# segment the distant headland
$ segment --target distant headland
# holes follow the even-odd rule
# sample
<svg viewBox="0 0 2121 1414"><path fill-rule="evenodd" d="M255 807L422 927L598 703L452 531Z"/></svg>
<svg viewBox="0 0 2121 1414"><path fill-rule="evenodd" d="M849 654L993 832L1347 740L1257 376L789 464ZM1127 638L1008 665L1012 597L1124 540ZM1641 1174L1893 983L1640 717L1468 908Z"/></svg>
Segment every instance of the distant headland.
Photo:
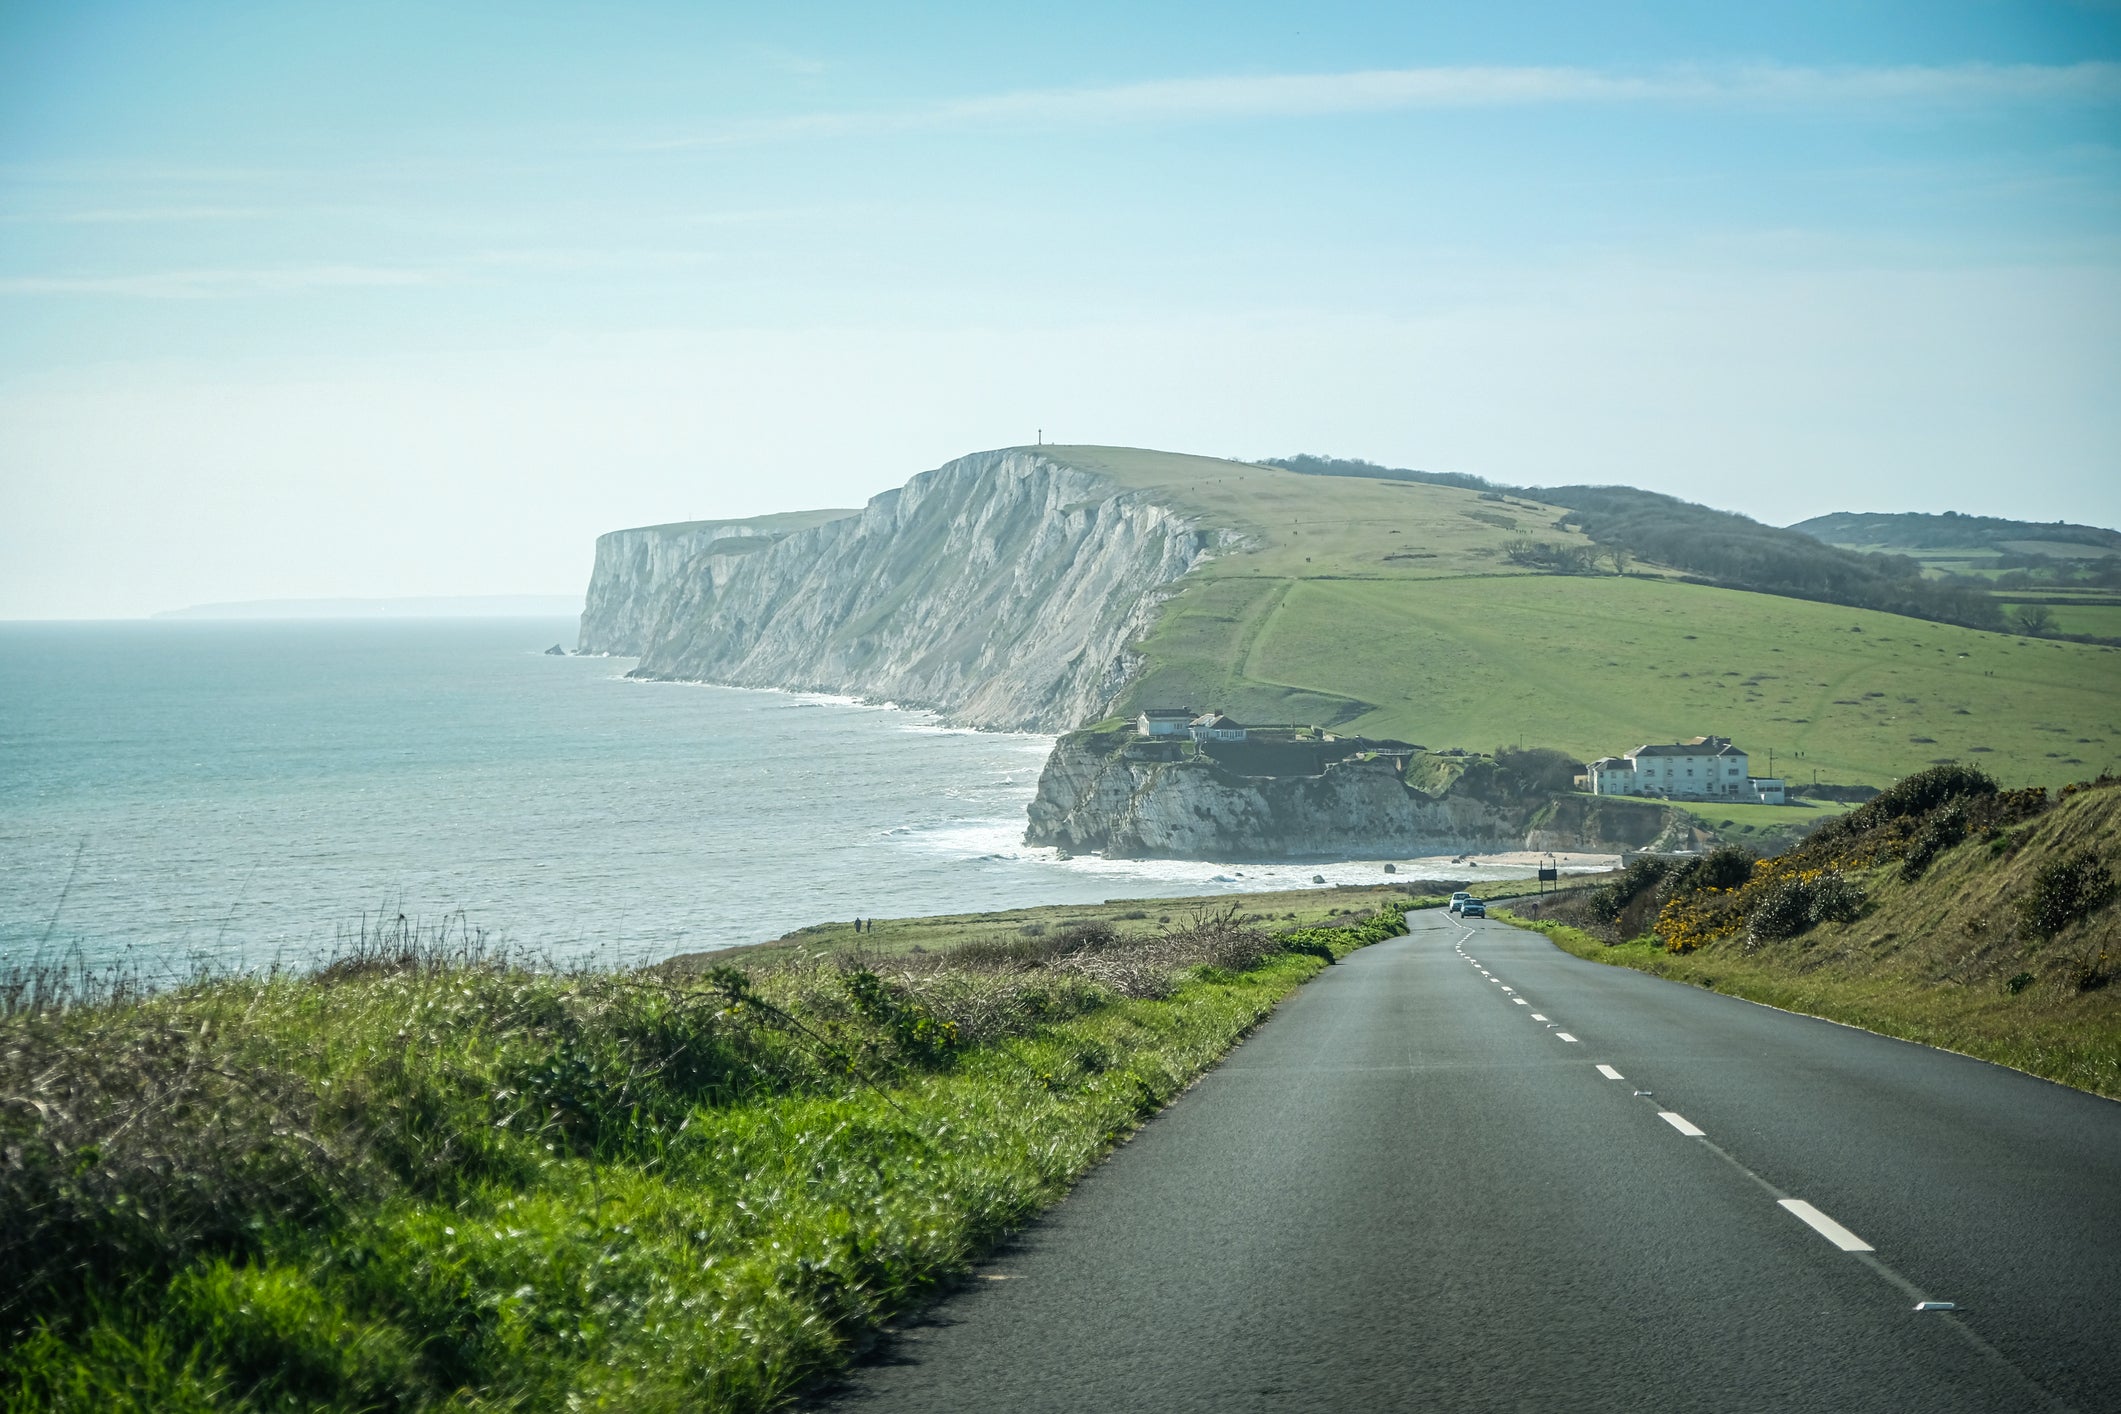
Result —
<svg viewBox="0 0 2121 1414"><path fill-rule="evenodd" d="M158 619L341 619L569 617L581 614L582 597L578 595L498 595L353 598L280 599L208 603L158 612L149 617Z"/></svg>

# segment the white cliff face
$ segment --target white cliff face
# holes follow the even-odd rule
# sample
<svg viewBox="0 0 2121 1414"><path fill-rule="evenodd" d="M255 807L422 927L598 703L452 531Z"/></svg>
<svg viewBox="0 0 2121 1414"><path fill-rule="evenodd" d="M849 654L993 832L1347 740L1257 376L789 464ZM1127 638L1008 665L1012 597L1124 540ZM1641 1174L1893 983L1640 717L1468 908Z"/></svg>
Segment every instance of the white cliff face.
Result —
<svg viewBox="0 0 2121 1414"><path fill-rule="evenodd" d="M1163 588L1202 562L1219 537L1143 495L1023 448L962 457L873 500L857 515L792 533L756 553L718 557L652 541L599 540L597 570L585 616L584 645L637 644L640 676L856 694L940 711L959 723L998 729L1062 730L1102 715L1132 671L1127 647L1146 632Z"/></svg>
<svg viewBox="0 0 2121 1414"><path fill-rule="evenodd" d="M693 562L712 544L772 536L772 532L744 522L704 521L618 530L597 538L594 565L582 615L578 652L637 656L642 652L662 597L689 572L712 575L748 557L741 555L711 555L695 570Z"/></svg>
<svg viewBox="0 0 2121 1414"><path fill-rule="evenodd" d="M1674 811L1641 802L1596 801L1535 791L1514 797L1486 798L1451 791L1435 797L1407 786L1390 758L1350 758L1327 765L1316 775L1244 776L1213 762L1084 732L1063 737L1049 756L1029 811L1027 843L1121 858L1145 857L1232 860L1383 858L1532 848L1600 852L1645 846Z"/></svg>
<svg viewBox="0 0 2121 1414"><path fill-rule="evenodd" d="M1207 760L1142 760L1127 752L1101 751L1070 735L1050 754L1029 812L1027 843L1121 858L1183 858L1224 860L1370 858L1518 848L1526 811L1473 799L1431 798L1404 785L1394 764L1386 759L1350 759L1328 765L1317 775L1259 777L1236 775Z"/></svg>

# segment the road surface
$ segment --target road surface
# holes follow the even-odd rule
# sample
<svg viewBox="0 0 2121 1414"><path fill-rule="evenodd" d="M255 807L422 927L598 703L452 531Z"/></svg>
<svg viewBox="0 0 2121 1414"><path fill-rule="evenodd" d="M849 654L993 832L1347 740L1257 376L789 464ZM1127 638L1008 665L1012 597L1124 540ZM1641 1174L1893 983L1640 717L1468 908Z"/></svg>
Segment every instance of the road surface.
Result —
<svg viewBox="0 0 2121 1414"><path fill-rule="evenodd" d="M964 1285L897 1333L821 1405L845 1411L1403 1410L2121 1410L2121 1105L1986 1064L1574 958L1507 924L1411 914L1412 935L1360 951L1301 990L1224 1062Z"/></svg>

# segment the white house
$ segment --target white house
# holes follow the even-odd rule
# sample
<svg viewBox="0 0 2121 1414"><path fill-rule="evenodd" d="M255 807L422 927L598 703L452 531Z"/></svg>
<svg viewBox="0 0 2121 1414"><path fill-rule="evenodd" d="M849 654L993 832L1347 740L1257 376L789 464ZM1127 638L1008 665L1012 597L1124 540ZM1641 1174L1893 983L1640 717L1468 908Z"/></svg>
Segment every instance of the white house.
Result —
<svg viewBox="0 0 2121 1414"><path fill-rule="evenodd" d="M1221 713L1210 712L1193 719L1188 725L1188 731L1195 741L1240 742L1245 741L1247 729L1241 724Z"/></svg>
<svg viewBox="0 0 2121 1414"><path fill-rule="evenodd" d="M1589 764L1588 779L1591 793L1649 795L1682 798L1784 803L1783 781L1748 776L1748 755L1723 737L1705 736L1678 743L1643 745L1621 757L1604 757Z"/></svg>
<svg viewBox="0 0 2121 1414"><path fill-rule="evenodd" d="M1189 707L1170 708L1147 708L1141 711L1137 719L1138 732L1145 737L1172 737L1186 734L1194 716Z"/></svg>

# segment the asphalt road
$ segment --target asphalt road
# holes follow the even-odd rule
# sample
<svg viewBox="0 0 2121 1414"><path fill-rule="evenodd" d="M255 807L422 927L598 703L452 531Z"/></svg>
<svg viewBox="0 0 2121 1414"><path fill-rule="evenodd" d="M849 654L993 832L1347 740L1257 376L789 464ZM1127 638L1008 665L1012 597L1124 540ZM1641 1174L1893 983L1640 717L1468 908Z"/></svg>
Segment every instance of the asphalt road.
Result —
<svg viewBox="0 0 2121 1414"><path fill-rule="evenodd" d="M823 1404L843 1411L1522 1410L2121 1410L2121 1106L1986 1064L1569 957L1532 933L1432 912L1412 915L1413 935L1361 951L1301 990L1229 1058L955 1293L903 1328Z"/></svg>

